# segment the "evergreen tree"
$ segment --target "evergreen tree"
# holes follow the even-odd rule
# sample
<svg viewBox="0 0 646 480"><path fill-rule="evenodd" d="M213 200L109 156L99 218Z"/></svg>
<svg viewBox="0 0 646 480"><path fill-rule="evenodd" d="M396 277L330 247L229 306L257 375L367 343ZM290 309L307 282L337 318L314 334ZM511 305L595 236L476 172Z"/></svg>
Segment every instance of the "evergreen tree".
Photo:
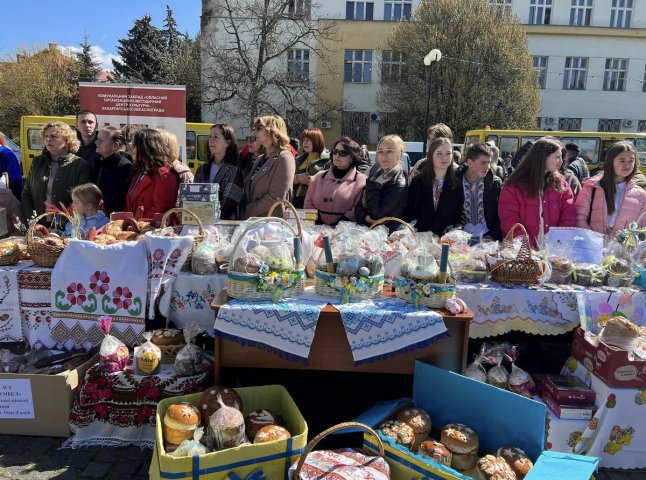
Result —
<svg viewBox="0 0 646 480"><path fill-rule="evenodd" d="M178 48L181 41L186 39L186 35L181 34L177 27L177 23L174 18L172 9L167 4L166 9L166 17L164 23L164 27L161 32L170 53L174 53Z"/></svg>
<svg viewBox="0 0 646 480"><path fill-rule="evenodd" d="M152 18L146 14L142 19L136 20L132 28L128 31L127 38L117 40L121 44L117 49L122 61L112 60L115 74L119 80L142 83L166 83L170 67L167 60L167 50L162 32L151 24Z"/></svg>
<svg viewBox="0 0 646 480"><path fill-rule="evenodd" d="M75 54L79 65L79 81L96 81L102 70L100 63L96 61L91 51L91 46L89 42L89 38L86 33L83 37L83 42L79 45L81 48L81 52Z"/></svg>

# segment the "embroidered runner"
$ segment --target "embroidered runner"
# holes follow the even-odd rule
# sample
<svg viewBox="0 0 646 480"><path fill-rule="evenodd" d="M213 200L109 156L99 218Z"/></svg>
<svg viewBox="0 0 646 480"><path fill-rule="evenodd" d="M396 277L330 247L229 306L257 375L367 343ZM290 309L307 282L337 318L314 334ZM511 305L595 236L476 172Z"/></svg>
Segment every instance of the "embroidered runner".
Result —
<svg viewBox="0 0 646 480"><path fill-rule="evenodd" d="M396 354L422 347L448 335L447 329L440 314L436 312L425 308L417 310L412 304L393 297L383 297L374 299L334 306L339 310L354 359L356 364L386 358Z"/></svg>
<svg viewBox="0 0 646 480"><path fill-rule="evenodd" d="M21 321L19 292L18 285L18 272L26 267L30 264L25 262L21 262L17 265L0 267L0 341L22 341L24 337Z"/></svg>

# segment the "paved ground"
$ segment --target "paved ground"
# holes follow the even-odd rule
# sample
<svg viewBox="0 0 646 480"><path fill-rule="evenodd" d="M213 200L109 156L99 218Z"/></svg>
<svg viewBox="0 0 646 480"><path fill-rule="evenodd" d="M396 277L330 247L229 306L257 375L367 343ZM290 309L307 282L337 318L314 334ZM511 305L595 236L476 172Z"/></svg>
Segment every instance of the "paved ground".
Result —
<svg viewBox="0 0 646 480"><path fill-rule="evenodd" d="M128 479L141 480L148 479L148 468L153 450L122 447L118 448L98 447L79 449L59 449L63 441L61 438L0 435L0 479L49 480L103 479L108 480L121 480ZM596 474L596 480L646 480L646 470L634 471L622 471L605 469Z"/></svg>

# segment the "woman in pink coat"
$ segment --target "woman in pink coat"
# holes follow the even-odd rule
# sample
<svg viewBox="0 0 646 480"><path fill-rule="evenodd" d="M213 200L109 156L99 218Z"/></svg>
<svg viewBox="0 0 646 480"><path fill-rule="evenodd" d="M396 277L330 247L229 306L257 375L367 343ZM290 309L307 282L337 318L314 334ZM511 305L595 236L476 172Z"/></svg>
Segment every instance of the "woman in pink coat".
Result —
<svg viewBox="0 0 646 480"><path fill-rule="evenodd" d="M319 172L311 179L304 203L304 209L318 209L318 224L323 223L329 225L335 225L341 220L355 221L354 207L360 201L362 192L366 184L366 175L357 171L356 167L360 158L360 146L353 140L347 137L343 137L335 142L332 152L332 166L327 170Z"/></svg>
<svg viewBox="0 0 646 480"><path fill-rule="evenodd" d="M576 212L573 194L570 187L558 171L562 163L562 144L556 139L549 137L543 137L534 144L505 183L500 194L498 208L502 232L505 236L515 223L521 223L527 231L532 247L543 246L543 237L548 232L550 227L572 227L576 225ZM522 233L518 228L515 235Z"/></svg>
<svg viewBox="0 0 646 480"><path fill-rule="evenodd" d="M639 226L646 226L646 215L640 219L641 215L646 211L646 191L637 185L633 178L638 168L637 153L633 144L628 141L621 141L612 145L606 154L603 172L586 180L576 202L577 222L578 227L586 228L605 234L610 234L627 227L631 222L639 220Z"/></svg>

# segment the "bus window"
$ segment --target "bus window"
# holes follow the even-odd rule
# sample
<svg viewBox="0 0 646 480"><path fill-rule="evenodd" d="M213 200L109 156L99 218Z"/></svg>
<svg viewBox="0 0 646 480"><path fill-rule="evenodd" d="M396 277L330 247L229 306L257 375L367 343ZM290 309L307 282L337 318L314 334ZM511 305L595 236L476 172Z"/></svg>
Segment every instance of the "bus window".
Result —
<svg viewBox="0 0 646 480"><path fill-rule="evenodd" d="M646 139L640 138L639 138L635 140L635 144L639 159L640 165L642 166L646 166Z"/></svg>
<svg viewBox="0 0 646 480"><path fill-rule="evenodd" d="M480 137L476 135L472 135L474 136L468 136L466 139L466 146L474 144L479 143L480 139Z"/></svg>
<svg viewBox="0 0 646 480"><path fill-rule="evenodd" d="M574 143L578 145L580 150L580 156L584 159L587 164L597 164L599 161L599 154L600 150L599 146L600 142L600 138L576 137L569 137L564 136L562 139L563 144Z"/></svg>
<svg viewBox="0 0 646 480"><path fill-rule="evenodd" d="M208 159L209 149L208 145L209 135L198 135L197 140L197 158L199 162L206 162Z"/></svg>
<svg viewBox="0 0 646 480"><path fill-rule="evenodd" d="M186 130L186 160L195 160L196 156L196 134L194 131L190 131Z"/></svg>
<svg viewBox="0 0 646 480"><path fill-rule="evenodd" d="M500 157L503 158L509 155L513 156L519 148L518 141L519 141L518 137L501 137L498 145L497 145L500 151Z"/></svg>
<svg viewBox="0 0 646 480"><path fill-rule="evenodd" d="M43 130L39 128L28 128L28 150L40 150L44 149L44 143L41 132Z"/></svg>
<svg viewBox="0 0 646 480"><path fill-rule="evenodd" d="M489 141L494 141L496 144L497 146L498 142L498 136L493 134L491 134L486 136L485 143Z"/></svg>

